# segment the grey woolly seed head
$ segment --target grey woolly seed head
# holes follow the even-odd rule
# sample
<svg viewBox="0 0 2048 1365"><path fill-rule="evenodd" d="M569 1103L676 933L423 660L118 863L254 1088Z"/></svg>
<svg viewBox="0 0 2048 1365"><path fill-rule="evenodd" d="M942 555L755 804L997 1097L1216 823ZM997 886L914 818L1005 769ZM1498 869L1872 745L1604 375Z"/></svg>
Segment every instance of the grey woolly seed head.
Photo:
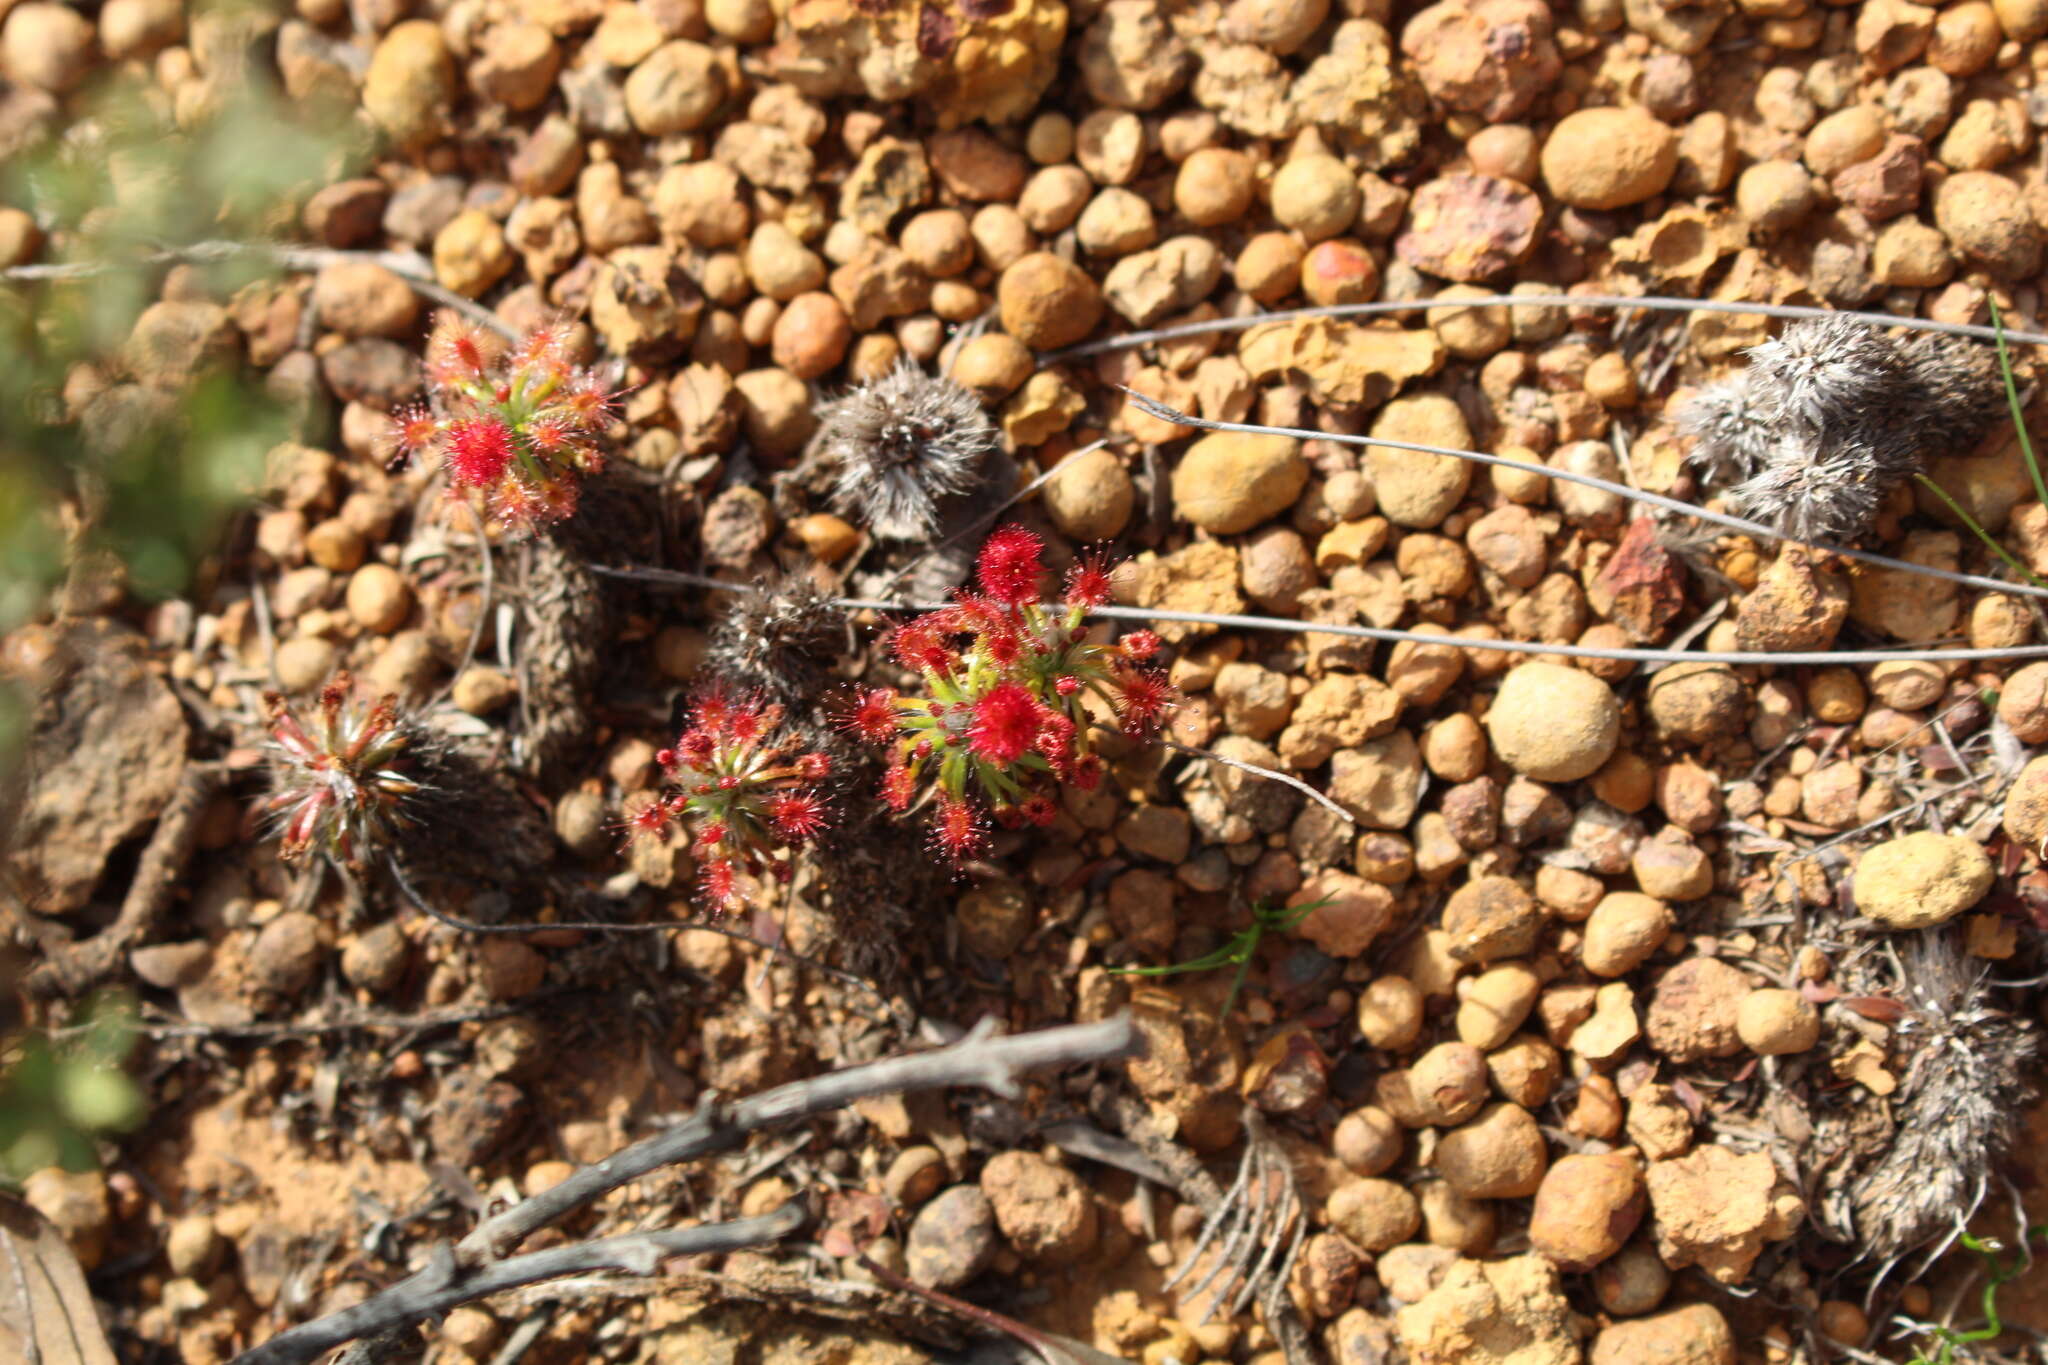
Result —
<svg viewBox="0 0 2048 1365"><path fill-rule="evenodd" d="M1695 440L1686 461L1699 470L1707 487L1718 488L1752 477L1768 457L1772 442L1771 414L1756 400L1746 371L1698 391L1677 413L1678 429Z"/></svg>
<svg viewBox="0 0 2048 1365"><path fill-rule="evenodd" d="M1898 350L1909 374L1921 416L1920 426L1929 455L1967 454L2006 410L2007 401L1995 347L1964 337L1922 331L1899 345Z"/></svg>
<svg viewBox="0 0 2048 1365"><path fill-rule="evenodd" d="M975 395L947 378L931 376L907 359L878 379L859 386L820 409L820 451L834 469L831 499L835 508L852 514L875 535L893 539L929 539L941 527L940 500L972 489L983 478L982 463L997 446L996 430Z"/></svg>
<svg viewBox="0 0 2048 1365"><path fill-rule="evenodd" d="M1760 471L1731 490L1728 498L1736 514L1766 524L1786 538L1810 543L1852 541L1870 529L1892 480L1883 476L1868 452L1844 454L1832 451L1827 459L1797 437L1781 439Z"/></svg>
<svg viewBox="0 0 2048 1365"><path fill-rule="evenodd" d="M1823 431L1863 422L1867 415L1894 402L1908 378L1907 369L1891 341L1865 322L1840 315L1791 322L1776 339L1751 349L1748 354L1753 397L1779 419L1795 421Z"/></svg>
<svg viewBox="0 0 2048 1365"><path fill-rule="evenodd" d="M829 660L845 647L846 616L808 576L798 572L775 582L756 583L756 591L735 593L732 605L713 626L704 671L743 692L761 692L797 710L817 700L827 681Z"/></svg>

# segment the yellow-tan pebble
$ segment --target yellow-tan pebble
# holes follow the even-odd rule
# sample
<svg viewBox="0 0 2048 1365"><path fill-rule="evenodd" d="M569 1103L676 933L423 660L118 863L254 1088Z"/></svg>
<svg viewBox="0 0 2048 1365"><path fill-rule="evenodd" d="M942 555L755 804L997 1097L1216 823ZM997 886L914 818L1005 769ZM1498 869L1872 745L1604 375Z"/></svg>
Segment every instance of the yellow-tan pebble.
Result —
<svg viewBox="0 0 2048 1365"><path fill-rule="evenodd" d="M1978 903L1990 889L1995 875L1990 858L1977 842L1964 836L1919 831L1889 841L1867 852L1854 869L1854 891L1858 908L1872 919L1891 929L1921 929L1944 923Z"/></svg>
<svg viewBox="0 0 2048 1365"><path fill-rule="evenodd" d="M1737 1005L1737 1032L1744 1046L1758 1055L1777 1056L1807 1051L1816 1044L1820 1036L1821 1022L1818 1012L1798 991L1778 988L1752 990Z"/></svg>
<svg viewBox="0 0 2048 1365"><path fill-rule="evenodd" d="M361 566L351 577L346 596L349 613L362 628L377 634L389 634L403 624L411 610L412 596L410 586L397 570L381 562Z"/></svg>
<svg viewBox="0 0 2048 1365"><path fill-rule="evenodd" d="M1404 1051L1419 1038L1423 1020L1423 997L1412 981L1400 976L1380 976L1371 981L1358 996L1357 1019L1360 1033L1371 1046L1390 1051Z"/></svg>

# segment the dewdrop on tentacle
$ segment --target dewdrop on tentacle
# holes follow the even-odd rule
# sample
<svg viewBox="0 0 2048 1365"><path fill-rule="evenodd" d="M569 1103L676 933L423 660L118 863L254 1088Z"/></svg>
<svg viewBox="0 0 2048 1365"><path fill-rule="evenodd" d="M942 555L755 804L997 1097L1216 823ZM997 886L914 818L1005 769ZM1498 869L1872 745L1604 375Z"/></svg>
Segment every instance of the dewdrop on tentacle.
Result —
<svg viewBox="0 0 2048 1365"><path fill-rule="evenodd" d="M875 535L891 539L926 540L939 530L941 499L970 491L983 479L982 463L997 447L996 431L976 396L952 380L929 375L907 359L879 378L859 386L820 408L819 450L835 467L830 497L835 508L851 514Z"/></svg>
<svg viewBox="0 0 2048 1365"><path fill-rule="evenodd" d="M311 712L302 716L278 693L265 694L275 759L273 792L263 808L273 820L287 861L316 850L350 867L360 867L371 855L388 849L399 832L414 822L408 807L424 789L412 771L419 737L390 696L371 703L351 694L351 679L343 673L323 688Z"/></svg>

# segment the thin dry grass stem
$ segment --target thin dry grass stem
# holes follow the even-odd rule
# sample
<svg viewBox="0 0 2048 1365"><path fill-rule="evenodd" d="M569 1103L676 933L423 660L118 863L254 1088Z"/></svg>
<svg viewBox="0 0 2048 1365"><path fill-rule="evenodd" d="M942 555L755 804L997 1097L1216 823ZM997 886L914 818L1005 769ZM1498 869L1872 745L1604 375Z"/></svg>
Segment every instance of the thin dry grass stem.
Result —
<svg viewBox="0 0 2048 1365"><path fill-rule="evenodd" d="M1046 1365L1121 1365L1119 1359L1077 1340L1041 1331L1008 1316L928 1286L923 1286L872 1260L863 1251L857 1254L858 1261L877 1281L899 1292L911 1295L978 1324L989 1331L1011 1338L1032 1351Z"/></svg>
<svg viewBox="0 0 2048 1365"><path fill-rule="evenodd" d="M1931 319L1793 305L1777 305L1646 295L1499 294L1456 299L1458 308L1499 307L1605 308L1683 313L1702 312L1787 319L1850 318L1880 326L1997 341L2000 330L1991 326L1942 322ZM1310 318L1364 318L1403 313L1421 313L1441 303L1426 298L1298 308L1129 332L1039 355L1040 365L1059 364L1179 338L1246 330L1258 326ZM2004 331L2006 340L2034 344L2048 344L2048 333Z"/></svg>
<svg viewBox="0 0 2048 1365"><path fill-rule="evenodd" d="M345 262L375 263L401 277L418 295L455 311L513 342L521 333L487 307L438 283L430 261L415 252L331 249L260 242L216 240L169 248L135 259L26 264L0 270L0 280L37 281L75 281L118 271L176 264L209 264L250 256L265 257L287 270L317 271L327 265Z"/></svg>
<svg viewBox="0 0 2048 1365"><path fill-rule="evenodd" d="M1158 741L1162 746L1187 756L1219 763L1293 788L1319 803L1343 821L1355 827L1358 823L1354 816L1331 798L1293 776L1246 761L1230 758L1211 751L1187 745L1162 737Z"/></svg>
<svg viewBox="0 0 2048 1365"><path fill-rule="evenodd" d="M277 641L268 596L260 579L252 578L250 585L250 602L264 659L265 671L273 690L283 691L283 686L276 668Z"/></svg>
<svg viewBox="0 0 2048 1365"><path fill-rule="evenodd" d="M1530 470L1526 463L1475 451L1382 438L1249 423L1218 421L1188 414L1131 389L1118 386L1135 405L1162 420L1202 430L1283 436L1367 447L1375 446L1460 459L1477 464ZM1715 524L1767 541L1789 539L1768 525L1576 471L1545 468L1543 476L1592 488L1643 504ZM1815 541L1805 542L1813 548L1893 570L2016 595L2048 598L2048 588L1935 568L1837 544Z"/></svg>
<svg viewBox="0 0 2048 1365"><path fill-rule="evenodd" d="M1255 1297L1269 1302L1283 1293L1306 1230L1305 1210L1287 1158L1257 1113L1246 1111L1247 1143L1234 1183L1208 1215L1184 1261L1160 1287L1169 1291L1195 1271L1219 1234L1224 1239L1204 1273L1181 1294L1189 1302L1210 1294L1199 1323L1208 1323L1227 1300L1232 1314L1242 1313ZM1288 1248L1276 1264L1284 1240Z"/></svg>
<svg viewBox="0 0 2048 1365"><path fill-rule="evenodd" d="M1180 622L1226 628L1292 633L1311 633L1532 655L1621 660L1650 663L1701 662L1764 666L1818 666L1920 660L1955 662L2048 657L2048 647L1930 649L1923 647L1815 652L1704 651L1646 648L1613 648L1467 637L1398 629L1239 614L1188 612L1106 605L1089 609L1088 616L1116 620ZM753 586L681 571L640 567L614 568L592 565L594 573L649 584L733 592L756 591ZM886 612L942 610L947 604L839 597L831 602L842 609ZM2030 593L2029 588L1997 580L1981 580L1981 585L2006 593ZM1919 567L1873 556L1892 567L1917 571Z"/></svg>

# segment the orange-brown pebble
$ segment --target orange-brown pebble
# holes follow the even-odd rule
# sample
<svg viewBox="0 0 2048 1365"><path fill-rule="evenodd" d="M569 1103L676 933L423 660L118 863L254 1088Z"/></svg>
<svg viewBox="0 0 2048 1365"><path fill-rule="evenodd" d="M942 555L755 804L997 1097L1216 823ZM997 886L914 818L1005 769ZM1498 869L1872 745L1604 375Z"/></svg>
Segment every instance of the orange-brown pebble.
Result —
<svg viewBox="0 0 2048 1365"><path fill-rule="evenodd" d="M1378 296L1380 272L1370 253L1360 242L1340 239L1322 242L1309 251L1301 266L1302 290L1312 304L1319 306L1367 302Z"/></svg>
<svg viewBox="0 0 2048 1365"><path fill-rule="evenodd" d="M771 333L771 352L776 364L802 379L815 379L838 367L852 343L852 327L843 306L833 295L821 292L807 292L790 300L774 323Z"/></svg>
<svg viewBox="0 0 2048 1365"><path fill-rule="evenodd" d="M1251 237L1240 251L1233 268L1233 277L1240 291L1262 303L1275 303L1300 287L1305 248L1293 233L1267 232Z"/></svg>
<svg viewBox="0 0 2048 1365"><path fill-rule="evenodd" d="M1028 253L1004 270L998 286L998 304L1004 329L1021 344L1037 350L1053 349L1079 342L1093 330L1102 315L1102 298L1094 280L1076 265L1049 252Z"/></svg>
<svg viewBox="0 0 2048 1365"><path fill-rule="evenodd" d="M1182 162L1174 183L1174 205L1183 216L1199 227L1213 227L1237 221L1249 210L1253 199L1254 181L1251 158L1239 150L1219 147L1204 147L1193 152Z"/></svg>

